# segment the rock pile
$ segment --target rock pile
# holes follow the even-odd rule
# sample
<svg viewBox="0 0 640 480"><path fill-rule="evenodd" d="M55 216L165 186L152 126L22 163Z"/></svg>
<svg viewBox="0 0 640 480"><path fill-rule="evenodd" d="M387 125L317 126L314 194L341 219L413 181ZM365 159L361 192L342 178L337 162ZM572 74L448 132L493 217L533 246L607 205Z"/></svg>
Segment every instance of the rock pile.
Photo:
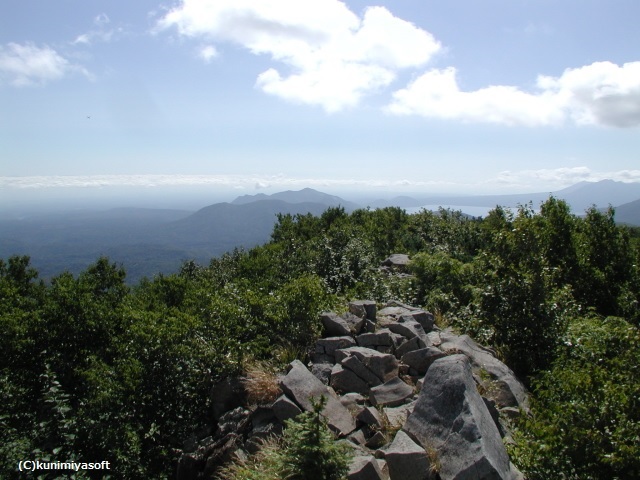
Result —
<svg viewBox="0 0 640 480"><path fill-rule="evenodd" d="M475 343L471 338L438 329L431 313L393 301L379 311L373 301L358 301L349 303L349 312L341 315L331 312L320 315L326 335L317 341L308 367L299 361L292 362L278 381L283 394L270 405L251 408L244 407L235 381L227 380L214 387L212 394L218 418L216 429L202 434L187 444L179 463L178 479L211 478L216 467L234 456L243 457L257 450L260 440L282 431L284 421L312 408L311 400L320 396L328 398L323 411L330 429L355 449L348 480L489 479L520 479L521 475L510 462L502 440L507 429L500 419L528 411L526 390L510 369L496 358L492 351Z"/></svg>

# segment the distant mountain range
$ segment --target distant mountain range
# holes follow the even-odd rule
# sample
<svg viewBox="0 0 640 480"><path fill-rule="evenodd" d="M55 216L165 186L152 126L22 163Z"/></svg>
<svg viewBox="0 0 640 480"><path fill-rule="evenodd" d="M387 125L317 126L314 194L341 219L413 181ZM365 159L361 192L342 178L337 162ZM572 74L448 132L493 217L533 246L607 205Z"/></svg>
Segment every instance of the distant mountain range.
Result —
<svg viewBox="0 0 640 480"><path fill-rule="evenodd" d="M328 207L342 206L349 212L361 206L338 197L307 188L299 191L289 191L268 195L262 194L241 196L229 203L217 203L195 211L129 208L121 208L104 211L87 211L69 212L52 215L36 215L20 219L0 220L0 259L15 254L30 255L34 266L39 270L41 277L47 278L67 270L77 274L102 255L106 255L113 261L124 264L130 282L134 283L144 276L150 277L160 272L169 273L177 270L184 260L192 259L207 264L211 258L238 247L252 247L268 240L279 213L320 215ZM558 198L565 199L578 215L593 204L599 207L616 206L616 220L633 225L640 225L640 184L628 184L611 181L593 183L583 182L557 192L505 195L419 197L397 197L391 200L373 202L370 207L398 206L403 208L437 205L457 206L464 212L465 207L477 206L492 207L499 205L511 207L530 202L537 206L552 194Z"/></svg>
<svg viewBox="0 0 640 480"><path fill-rule="evenodd" d="M610 205L615 207L635 200L640 199L640 183L626 183L609 180L605 180L598 182L581 182L567 188L553 192L545 192L499 195L449 196L407 197L397 197L390 200L380 200L372 203L372 207L377 208L387 206L399 206L405 208L427 205L440 205L486 207L492 208L498 205L506 207L514 207L531 202L535 207L546 200L551 195L568 202L574 213L580 214L593 205L603 209ZM637 222L640 226L640 217Z"/></svg>

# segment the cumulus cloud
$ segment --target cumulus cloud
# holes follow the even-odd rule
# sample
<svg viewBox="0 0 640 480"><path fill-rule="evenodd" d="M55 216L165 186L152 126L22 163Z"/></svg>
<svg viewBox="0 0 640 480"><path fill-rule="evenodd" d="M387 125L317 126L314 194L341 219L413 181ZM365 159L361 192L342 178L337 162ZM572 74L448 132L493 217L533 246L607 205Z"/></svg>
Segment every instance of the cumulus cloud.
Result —
<svg viewBox="0 0 640 480"><path fill-rule="evenodd" d="M640 62L625 63L621 66L608 62L597 62L590 65L574 69L567 69L560 77L538 76L535 92L527 92L513 86L492 86L469 92L462 91L457 81L455 67L442 70L433 69L418 77L405 88L393 93L393 102L386 108L389 112L401 115L418 115L428 117L460 120L470 122L484 122L511 125L537 126L558 125L571 121L583 125L601 125L615 127L632 127L640 125Z"/></svg>
<svg viewBox="0 0 640 480"><path fill-rule="evenodd" d="M257 2L249 0L182 0L179 6L169 11L158 23L158 30L175 28L181 36L238 44L257 55L268 55L274 60L284 64L286 72L272 67L258 76L256 86L267 93L292 101L321 106L328 111L335 111L357 104L362 97L390 84L394 80L399 69L423 66L442 48L431 34L402 19L395 17L385 7L368 7L361 17L350 11L343 2L336 0L280 0L269 2Z"/></svg>
<svg viewBox="0 0 640 480"><path fill-rule="evenodd" d="M9 43L4 46L0 45L0 81L9 83L14 86L27 86L41 84L60 79L72 72L80 72L87 74L85 70L78 66L72 64L49 46L39 47L31 43L21 44Z"/></svg>

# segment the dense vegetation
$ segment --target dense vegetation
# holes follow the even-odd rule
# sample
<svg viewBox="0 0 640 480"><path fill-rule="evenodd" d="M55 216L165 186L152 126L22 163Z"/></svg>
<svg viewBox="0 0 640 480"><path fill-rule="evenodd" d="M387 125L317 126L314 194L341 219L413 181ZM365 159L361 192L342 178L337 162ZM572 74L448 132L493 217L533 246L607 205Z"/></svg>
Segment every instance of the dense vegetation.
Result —
<svg viewBox="0 0 640 480"><path fill-rule="evenodd" d="M640 478L640 376L639 239L637 233L615 224L613 211L588 210L583 218L571 214L566 203L550 197L536 214L531 205L522 206L516 214L497 207L484 221L446 210L408 215L402 209L358 210L350 214L334 207L319 215L280 215L270 242L248 251L234 251L212 260L206 267L188 261L176 275L160 275L127 287L124 270L103 257L77 277L64 272L45 284L23 256L0 261L0 477L17 478L16 465L20 459L112 461L114 478L171 478L184 440L210 421L208 390L221 377L240 372L247 358L284 362L303 353L320 331L316 316L322 309L337 308L350 298L371 298L381 302L394 298L426 307L436 313L441 326L448 325L494 346L503 359L533 388L533 414L515 427L514 461L533 478ZM412 277L391 276L377 268L381 260L395 251L412 255Z"/></svg>

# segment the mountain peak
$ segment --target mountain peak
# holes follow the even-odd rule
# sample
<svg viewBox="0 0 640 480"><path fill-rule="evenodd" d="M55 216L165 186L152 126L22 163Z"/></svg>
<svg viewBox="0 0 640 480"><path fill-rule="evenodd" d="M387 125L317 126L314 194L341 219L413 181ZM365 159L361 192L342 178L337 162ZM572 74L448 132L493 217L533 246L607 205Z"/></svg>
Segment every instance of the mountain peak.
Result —
<svg viewBox="0 0 640 480"><path fill-rule="evenodd" d="M289 190L268 195L263 193L252 195L246 195L238 197L230 203L239 205L261 201L270 200L280 200L291 204L306 203L315 203L332 207L341 206L348 210L353 210L359 207L356 204L345 200L339 197L321 192L308 187L297 191Z"/></svg>

